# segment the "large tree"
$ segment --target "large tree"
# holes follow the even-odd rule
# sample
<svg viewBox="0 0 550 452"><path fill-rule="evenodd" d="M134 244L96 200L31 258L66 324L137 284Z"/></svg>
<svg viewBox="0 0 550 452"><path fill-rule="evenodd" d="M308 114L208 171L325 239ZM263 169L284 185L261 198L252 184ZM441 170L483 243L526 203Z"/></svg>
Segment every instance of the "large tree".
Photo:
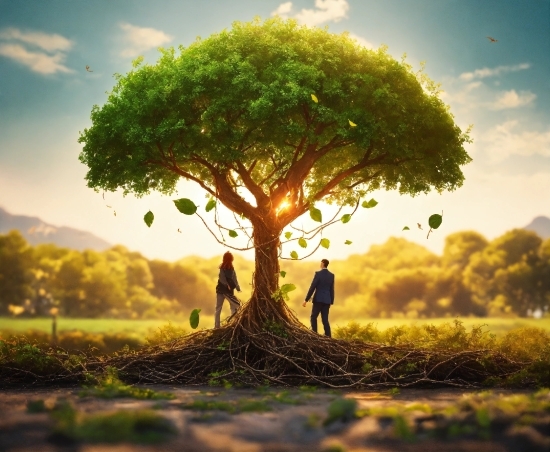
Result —
<svg viewBox="0 0 550 452"><path fill-rule="evenodd" d="M89 188L111 191L121 188L140 197L154 190L171 195L181 177L196 182L214 199L250 222L256 257L253 295L248 307L259 313L271 306L280 313L284 303L272 302L272 294L278 290L279 276L278 256L283 228L309 211L319 221L315 204L322 200L342 206L354 206L370 191L382 188L412 195L433 190L452 190L460 186L464 179L461 166L471 161L463 146L469 138L455 123L449 109L438 96L438 87L420 71L415 73L407 63L395 61L383 47L375 51L361 46L346 34L336 35L323 29L300 26L293 20L270 19L264 22L234 23L232 29L198 40L186 48L161 50L162 55L155 65L144 64L140 58L134 62L134 69L124 76L117 74L117 82L103 107L94 106L91 115L92 125L82 133L79 140L84 146L79 159L90 168L86 177Z"/></svg>

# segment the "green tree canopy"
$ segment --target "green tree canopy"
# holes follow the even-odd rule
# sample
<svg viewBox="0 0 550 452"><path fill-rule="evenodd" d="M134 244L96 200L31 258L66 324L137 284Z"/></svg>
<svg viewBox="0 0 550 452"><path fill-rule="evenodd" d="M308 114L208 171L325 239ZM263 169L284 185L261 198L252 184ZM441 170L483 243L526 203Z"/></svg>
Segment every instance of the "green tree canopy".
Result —
<svg viewBox="0 0 550 452"><path fill-rule="evenodd" d="M470 139L455 123L447 107L438 96L437 86L421 72L415 73L407 63L394 60L383 47L375 51L360 46L346 34L336 35L323 29L300 26L294 21L275 18L264 22L234 23L233 28L195 42L186 48L160 50L162 54L156 65L144 64L141 59L135 61L133 70L124 76L117 74L117 82L103 107L94 106L91 115L92 125L83 132L79 140L84 145L79 159L90 168L85 178L89 187L99 190L123 190L141 197L152 189L171 195L180 177L194 181L233 212L242 215L252 223L256 259L254 299L268 299L278 286L278 250L283 227L310 210L321 199L341 205L352 205L368 192L382 188L412 195L432 190L452 190L460 186L464 178L460 167L471 160L462 145ZM249 202L243 192L249 192L254 200Z"/></svg>

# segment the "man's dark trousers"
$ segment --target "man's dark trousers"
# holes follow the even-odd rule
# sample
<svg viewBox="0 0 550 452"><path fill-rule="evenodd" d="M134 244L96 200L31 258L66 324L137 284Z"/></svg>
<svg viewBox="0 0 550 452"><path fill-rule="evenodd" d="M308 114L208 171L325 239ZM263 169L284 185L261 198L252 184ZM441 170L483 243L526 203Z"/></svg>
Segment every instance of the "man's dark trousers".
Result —
<svg viewBox="0 0 550 452"><path fill-rule="evenodd" d="M325 336L331 337L331 332L330 325L328 320L329 310L331 305L327 303L317 302L313 302L312 310L311 315L311 327L314 332L317 332L317 318L320 313L322 322L324 328Z"/></svg>

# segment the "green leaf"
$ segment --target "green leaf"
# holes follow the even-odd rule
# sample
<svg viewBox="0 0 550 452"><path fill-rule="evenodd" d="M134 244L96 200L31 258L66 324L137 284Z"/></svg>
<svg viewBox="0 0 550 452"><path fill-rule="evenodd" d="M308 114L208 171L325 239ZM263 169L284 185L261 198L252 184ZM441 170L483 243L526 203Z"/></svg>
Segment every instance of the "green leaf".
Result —
<svg viewBox="0 0 550 452"><path fill-rule="evenodd" d="M279 273L282 278L285 278L286 274L287 274L286 271L281 270Z"/></svg>
<svg viewBox="0 0 550 452"><path fill-rule="evenodd" d="M194 309L191 313L189 320L191 328L194 329L195 329L198 327L200 318L199 319L199 314L201 311L201 309Z"/></svg>
<svg viewBox="0 0 550 452"><path fill-rule="evenodd" d="M367 208L371 208L375 207L378 203L376 200L372 199L367 202L368 201L364 201L362 204L362 207Z"/></svg>
<svg viewBox="0 0 550 452"><path fill-rule="evenodd" d="M411 229L407 226L404 226L402 230L405 231L405 230L409 230Z"/></svg>
<svg viewBox="0 0 550 452"><path fill-rule="evenodd" d="M428 220L429 226L433 229L437 229L442 223L442 215L436 214L434 214L429 217L429 222Z"/></svg>
<svg viewBox="0 0 550 452"><path fill-rule="evenodd" d="M182 199L175 200L173 201L177 208L180 212L186 215L192 215L196 213L197 207L194 203L194 202L189 199L185 198L180 198Z"/></svg>
<svg viewBox="0 0 550 452"><path fill-rule="evenodd" d="M349 125L352 127L356 127L358 125L356 124L350 120L348 118Z"/></svg>
<svg viewBox="0 0 550 452"><path fill-rule="evenodd" d="M291 258L294 259L298 259L298 255L296 251L292 251L290 254Z"/></svg>
<svg viewBox="0 0 550 452"><path fill-rule="evenodd" d="M292 237L292 232L285 232L285 234L284 235L286 239L290 239L291 235Z"/></svg>
<svg viewBox="0 0 550 452"><path fill-rule="evenodd" d="M304 238L300 238L298 241L299 246L303 248L306 248L307 246L307 242Z"/></svg>
<svg viewBox="0 0 550 452"><path fill-rule="evenodd" d="M288 283L290 284L285 284L281 286L280 290L285 294L286 294L289 292L296 290L296 286L293 284Z"/></svg>
<svg viewBox="0 0 550 452"><path fill-rule="evenodd" d="M210 212L216 205L216 201L214 198L210 198L210 199L206 205L205 210L207 211L205 212Z"/></svg>
<svg viewBox="0 0 550 452"><path fill-rule="evenodd" d="M342 223L348 223L351 219L351 214L346 214L344 215L343 215L341 219Z"/></svg>
<svg viewBox="0 0 550 452"><path fill-rule="evenodd" d="M314 207L311 207L310 210L310 216L314 221L318 222L322 222L322 212L318 209Z"/></svg>
<svg viewBox="0 0 550 452"><path fill-rule="evenodd" d="M311 94L311 96L312 100L316 103L318 103L318 98L313 94Z"/></svg>
<svg viewBox="0 0 550 452"><path fill-rule="evenodd" d="M353 244L352 243L352 241L348 240L347 240L343 243L347 245Z"/></svg>
<svg viewBox="0 0 550 452"><path fill-rule="evenodd" d="M328 249L330 245L330 240L326 238L322 238L324 239L321 239L320 245L325 248Z"/></svg>
<svg viewBox="0 0 550 452"><path fill-rule="evenodd" d="M238 236L237 232L233 230L229 230L228 233L230 237L235 238Z"/></svg>
<svg viewBox="0 0 550 452"><path fill-rule="evenodd" d="M154 214L150 211L148 211L144 216L144 221L148 227L151 227L152 224L154 219Z"/></svg>

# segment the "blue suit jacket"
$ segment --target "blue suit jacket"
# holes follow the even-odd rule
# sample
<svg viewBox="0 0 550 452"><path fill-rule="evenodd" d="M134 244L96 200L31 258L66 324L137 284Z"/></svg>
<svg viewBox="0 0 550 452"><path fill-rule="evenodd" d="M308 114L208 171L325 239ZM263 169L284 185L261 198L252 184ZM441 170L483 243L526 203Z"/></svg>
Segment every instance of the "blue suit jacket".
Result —
<svg viewBox="0 0 550 452"><path fill-rule="evenodd" d="M333 304L335 296L334 293L334 282L335 278L334 274L329 271L325 267L315 273L314 278L306 296L305 301L309 301L313 294L313 302L317 302L329 304Z"/></svg>

